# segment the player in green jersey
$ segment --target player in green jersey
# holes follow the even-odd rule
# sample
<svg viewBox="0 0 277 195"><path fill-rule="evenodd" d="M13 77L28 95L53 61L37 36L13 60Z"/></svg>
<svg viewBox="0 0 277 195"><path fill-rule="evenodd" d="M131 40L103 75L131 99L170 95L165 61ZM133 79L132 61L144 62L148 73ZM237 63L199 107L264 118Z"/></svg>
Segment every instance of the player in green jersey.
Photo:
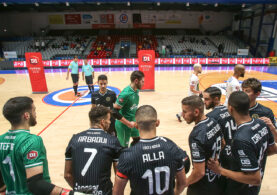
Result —
<svg viewBox="0 0 277 195"><path fill-rule="evenodd" d="M10 122L11 126L10 130L4 134L0 136L0 177L4 178L0 185L0 189L5 190L7 195L33 195L31 194L40 195L62 195L79 194L69 190L51 184L48 169L48 165L45 148L41 137L30 133L30 127L36 125L36 109L31 98L27 97L14 97L7 101L3 108L3 114L8 121Z"/></svg>
<svg viewBox="0 0 277 195"><path fill-rule="evenodd" d="M137 129L133 127L135 127L135 115L139 102L139 90L143 87L144 83L144 73L140 71L133 71L130 78L131 80L131 84L123 89L123 90L119 95L115 104L114 103L113 115L117 120L116 119L115 127L117 132L117 136L120 142L120 144L124 147L128 147L130 137L132 137L135 143L139 138L139 133Z"/></svg>

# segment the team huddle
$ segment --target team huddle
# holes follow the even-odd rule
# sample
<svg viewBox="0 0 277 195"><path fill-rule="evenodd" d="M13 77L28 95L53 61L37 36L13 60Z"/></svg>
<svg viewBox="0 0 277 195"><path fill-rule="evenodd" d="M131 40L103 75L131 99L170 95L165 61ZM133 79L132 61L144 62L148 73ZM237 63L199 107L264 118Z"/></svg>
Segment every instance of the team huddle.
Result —
<svg viewBox="0 0 277 195"><path fill-rule="evenodd" d="M107 88L108 80L107 75L98 75L98 81L99 90L95 91L90 79L86 79L90 89L92 107L89 113L90 126L87 130L73 135L65 151L65 163L64 178L72 189L66 189L51 183L48 171L48 165L45 148L41 137L30 133L30 127L36 126L36 109L32 99L28 97L17 97L9 99L3 107L3 114L11 125L11 129L0 137L0 192L7 194L68 195L88 194L97 195L123 195L127 182L130 181L131 195L157 194L167 195L180 194L187 188L187 195L203 195L207 194L220 195L258 195L266 166L267 156L277 154L276 142L277 138L276 122L272 110L256 102L262 88L260 81L255 78L245 79L240 86L237 79L244 76L245 70L243 65L235 65L234 74L227 82L227 99L225 105L221 105L221 90L216 87L210 87L201 92L199 88L198 74L202 71L201 65L196 63L190 82L189 96L182 99L181 103L182 113L176 115L179 121L185 120L188 124L195 123L189 137L190 156L171 140L165 137L156 135L157 130L160 123L156 109L150 105L143 105L139 107L139 91L144 83L144 74L140 71L133 71L130 77L131 83L116 97L115 93ZM75 70L72 77L75 95L79 96L77 91L78 81ZM115 182L111 181L112 165L115 172ZM206 114L204 112L205 108L213 110ZM191 164L193 168L188 176ZM128 142L132 136L132 143Z"/></svg>

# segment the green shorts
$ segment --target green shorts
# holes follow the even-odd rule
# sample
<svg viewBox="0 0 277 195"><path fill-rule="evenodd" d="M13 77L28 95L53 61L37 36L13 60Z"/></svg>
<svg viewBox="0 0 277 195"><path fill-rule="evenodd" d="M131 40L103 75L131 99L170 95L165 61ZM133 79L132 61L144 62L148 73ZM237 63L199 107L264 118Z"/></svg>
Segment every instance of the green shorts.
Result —
<svg viewBox="0 0 277 195"><path fill-rule="evenodd" d="M129 145L129 141L130 137L139 137L139 133L138 129L134 128L132 128L132 129L128 127L121 122L117 120L116 119L115 126L116 130L118 139L122 147L128 147Z"/></svg>

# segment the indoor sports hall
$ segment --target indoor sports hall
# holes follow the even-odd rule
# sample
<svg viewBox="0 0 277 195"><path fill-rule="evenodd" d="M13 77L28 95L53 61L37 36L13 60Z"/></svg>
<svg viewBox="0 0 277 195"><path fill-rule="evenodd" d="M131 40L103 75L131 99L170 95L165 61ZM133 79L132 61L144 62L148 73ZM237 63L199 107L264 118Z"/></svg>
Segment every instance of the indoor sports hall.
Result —
<svg viewBox="0 0 277 195"><path fill-rule="evenodd" d="M277 0L247 0L243 1L231 0L194 0L186 1L182 0L170 1L163 0L143 1L126 1L52 0L20 1L6 0L0 3L0 105L1 109L0 120L0 134L5 133L11 126L2 114L2 107L8 99L17 96L28 96L32 98L36 107L37 125L31 128L31 133L41 136L46 148L50 175L52 183L65 187L70 188L64 179L65 151L69 141L73 135L89 128L89 122L88 113L91 108L91 97L87 86L81 75L83 60L87 58L94 71L94 90L98 90L97 77L101 74L105 74L108 78L108 88L118 95L124 88L130 84L130 76L133 70L150 71L142 64L147 62L139 58L145 54L150 55L151 69L146 82L151 82L150 87L139 92L139 105L152 105L157 111L160 125L157 129L157 135L166 137L172 140L190 155L188 137L194 125L178 121L175 114L182 111L181 100L188 95L190 77L193 72L193 65L199 62L202 66L202 72L199 76L199 89L203 91L210 86L215 86L221 89L222 93L221 104L225 102L226 82L233 74L235 64L245 64L245 76L239 79L240 83L247 78L257 78L262 84L262 91L257 100L261 104L272 109L275 117L277 116ZM260 193L262 195L277 195L277 155L268 156ZM74 57L78 56L79 72L80 76L78 90L80 97L74 95L71 78L66 80L68 68ZM129 183L124 194L130 194ZM34 55L39 62L33 63ZM145 51L141 56L139 51ZM205 109L205 114L211 111ZM115 174L112 172L112 182Z"/></svg>

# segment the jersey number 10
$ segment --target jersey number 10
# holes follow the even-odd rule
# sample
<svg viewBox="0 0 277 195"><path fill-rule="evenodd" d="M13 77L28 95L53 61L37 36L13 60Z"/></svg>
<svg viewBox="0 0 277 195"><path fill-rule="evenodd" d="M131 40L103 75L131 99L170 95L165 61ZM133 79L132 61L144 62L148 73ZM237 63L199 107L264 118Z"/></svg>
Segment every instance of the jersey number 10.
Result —
<svg viewBox="0 0 277 195"><path fill-rule="evenodd" d="M162 167L156 167L154 170L155 175L156 193L158 194L162 194L169 189L170 171L169 167L168 166L164 166ZM147 179L148 177L149 189L149 194L153 194L154 193L153 184L154 186L153 177L153 172L149 169L147 169L145 173L144 173L142 177L143 179ZM165 172L165 185L163 189L161 189L160 174L161 172Z"/></svg>

